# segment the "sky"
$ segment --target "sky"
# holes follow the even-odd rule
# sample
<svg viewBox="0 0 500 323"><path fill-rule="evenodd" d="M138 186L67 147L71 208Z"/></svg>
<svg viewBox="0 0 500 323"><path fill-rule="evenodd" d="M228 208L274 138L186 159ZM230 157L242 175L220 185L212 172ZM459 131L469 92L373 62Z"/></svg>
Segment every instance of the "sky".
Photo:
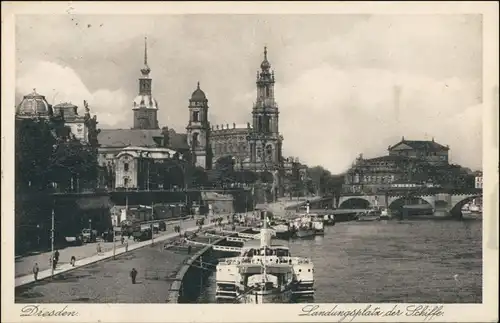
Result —
<svg viewBox="0 0 500 323"><path fill-rule="evenodd" d="M482 164L482 21L480 15L182 15L67 15L20 15L16 19L16 103L35 88L38 93L45 95L49 103L72 102L80 107L79 113L83 114L83 100L87 100L92 113L96 114L101 128L130 128L132 124L132 102L138 91L138 81L144 53L144 37L148 36L148 62L153 80L153 95L159 103L159 124L184 133L188 120L188 100L199 82L209 101L209 121L213 124L245 124L251 120L252 105L256 97L256 73L263 58L263 47L268 46L268 57L276 76L275 96L280 110L280 132L284 135L283 152L285 156L294 156L310 166L320 165L337 174L345 171L359 154L369 158L387 154L387 147L400 141L403 136L410 140L434 140L444 145L449 145L451 162L479 170ZM400 89L399 100L395 94L395 87Z"/></svg>

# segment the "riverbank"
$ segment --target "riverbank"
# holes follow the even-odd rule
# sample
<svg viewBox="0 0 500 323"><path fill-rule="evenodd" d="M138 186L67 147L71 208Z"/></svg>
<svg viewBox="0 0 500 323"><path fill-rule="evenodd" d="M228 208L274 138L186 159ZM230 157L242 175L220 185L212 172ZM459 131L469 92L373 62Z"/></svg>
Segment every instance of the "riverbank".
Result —
<svg viewBox="0 0 500 323"><path fill-rule="evenodd" d="M218 262L219 257L227 256L227 253L215 251L211 246L222 244L229 246L234 244L226 240L226 237L221 237L212 242L212 245L205 246L189 259L176 276L176 281L172 284L167 302L172 303L190 303L196 301L201 293L204 286L204 283L213 272ZM249 231L250 229L246 227L237 227L233 234L228 236L235 236L239 233L243 233Z"/></svg>
<svg viewBox="0 0 500 323"><path fill-rule="evenodd" d="M69 261L58 266L54 272L54 276L92 264L101 261L118 256L127 252L142 248L152 244L152 240L148 240L128 245L128 249L123 245L117 246L114 251L108 247L105 252L98 254L97 253L84 258L77 259L75 266L72 266ZM25 274L15 278L15 287L21 286L35 282L33 274ZM180 234L173 232L153 237L153 242L157 243L172 239L179 236ZM51 277L52 273L52 269L48 268L40 271L38 275L38 280L40 281ZM193 225L195 221L192 220L193 224L189 223L184 223L191 226L182 231L192 232L198 230L198 227ZM204 228L212 227L216 224L211 223L204 225ZM44 261L48 262L49 259L46 255ZM31 261L31 266L34 266L34 261ZM30 261L30 259L24 261Z"/></svg>

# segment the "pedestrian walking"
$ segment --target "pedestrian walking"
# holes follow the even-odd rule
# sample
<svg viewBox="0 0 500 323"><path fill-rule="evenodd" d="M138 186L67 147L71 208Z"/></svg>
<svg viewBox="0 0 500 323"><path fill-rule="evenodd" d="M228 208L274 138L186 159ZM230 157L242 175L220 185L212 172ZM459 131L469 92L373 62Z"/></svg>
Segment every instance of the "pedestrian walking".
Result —
<svg viewBox="0 0 500 323"><path fill-rule="evenodd" d="M125 252L128 252L128 241L126 241L125 246Z"/></svg>
<svg viewBox="0 0 500 323"><path fill-rule="evenodd" d="M70 262L73 267L75 266L76 260L75 256L72 256Z"/></svg>
<svg viewBox="0 0 500 323"><path fill-rule="evenodd" d="M132 284L135 284L136 282L136 278L138 273L136 269L134 268L133 268L130 273L131 281L132 279Z"/></svg>
<svg viewBox="0 0 500 323"><path fill-rule="evenodd" d="M34 280L36 281L38 280L38 276L39 270L38 263L35 263L34 268L33 266L33 270Z"/></svg>
<svg viewBox="0 0 500 323"><path fill-rule="evenodd" d="M57 261L58 263L59 258L59 254L60 255L58 250L56 250L54 255L56 263Z"/></svg>
<svg viewBox="0 0 500 323"><path fill-rule="evenodd" d="M52 261L52 267L55 271L57 264L57 260L54 258Z"/></svg>
<svg viewBox="0 0 500 323"><path fill-rule="evenodd" d="M100 254L101 252L101 247L99 242L96 247L97 254Z"/></svg>
<svg viewBox="0 0 500 323"><path fill-rule="evenodd" d="M123 234L121 237L121 243L123 246L124 243L124 239L125 241Z"/></svg>

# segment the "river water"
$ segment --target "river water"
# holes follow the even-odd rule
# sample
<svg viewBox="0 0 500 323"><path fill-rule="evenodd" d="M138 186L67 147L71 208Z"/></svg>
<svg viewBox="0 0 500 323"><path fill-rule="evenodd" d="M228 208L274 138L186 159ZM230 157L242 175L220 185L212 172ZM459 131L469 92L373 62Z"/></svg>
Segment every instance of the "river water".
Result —
<svg viewBox="0 0 500 323"><path fill-rule="evenodd" d="M346 222L325 228L325 235L307 239L288 241L293 256L311 257L315 267L315 303L370 303L395 302L418 303L482 303L482 220L461 221L449 220L393 220L376 222ZM205 289L199 300L200 303L211 303L215 301L215 278L213 274L208 281Z"/></svg>

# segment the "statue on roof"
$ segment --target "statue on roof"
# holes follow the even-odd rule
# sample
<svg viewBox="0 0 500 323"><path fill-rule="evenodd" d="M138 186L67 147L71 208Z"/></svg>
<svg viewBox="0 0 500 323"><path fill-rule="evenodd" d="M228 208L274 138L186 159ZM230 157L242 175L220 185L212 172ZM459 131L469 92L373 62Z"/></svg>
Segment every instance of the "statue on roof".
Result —
<svg viewBox="0 0 500 323"><path fill-rule="evenodd" d="M162 128L163 142L164 147L169 147L170 145L170 132L168 127L166 126Z"/></svg>
<svg viewBox="0 0 500 323"><path fill-rule="evenodd" d="M98 120L97 122L97 117L95 114L92 118L90 115L90 110L88 106L88 102L84 99L85 116L84 114L85 125L87 126L88 132L87 136L87 140L90 146L97 148L98 144L98 141L97 136L101 131L102 130L97 128Z"/></svg>

